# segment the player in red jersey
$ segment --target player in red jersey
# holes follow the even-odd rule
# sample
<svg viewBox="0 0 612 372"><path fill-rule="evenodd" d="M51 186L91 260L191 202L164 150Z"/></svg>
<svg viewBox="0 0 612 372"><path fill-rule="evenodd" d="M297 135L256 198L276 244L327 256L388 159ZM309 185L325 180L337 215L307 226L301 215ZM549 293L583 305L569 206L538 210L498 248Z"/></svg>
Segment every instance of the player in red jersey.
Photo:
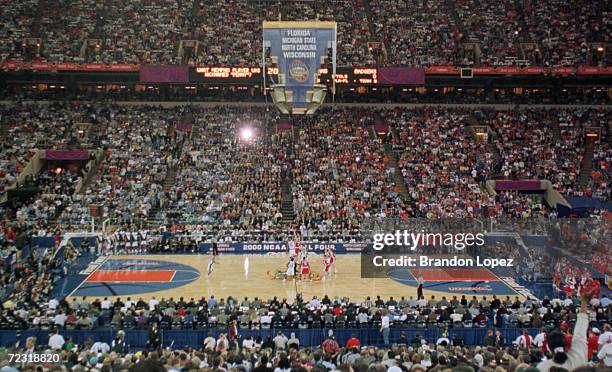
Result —
<svg viewBox="0 0 612 372"><path fill-rule="evenodd" d="M331 272L331 268L333 263L333 259L331 255L327 251L324 255L323 264L324 262L324 277L323 279L327 278L328 276Z"/></svg>
<svg viewBox="0 0 612 372"><path fill-rule="evenodd" d="M309 277L310 273L310 268L309 263L306 257L302 258L301 271L302 280L306 279Z"/></svg>

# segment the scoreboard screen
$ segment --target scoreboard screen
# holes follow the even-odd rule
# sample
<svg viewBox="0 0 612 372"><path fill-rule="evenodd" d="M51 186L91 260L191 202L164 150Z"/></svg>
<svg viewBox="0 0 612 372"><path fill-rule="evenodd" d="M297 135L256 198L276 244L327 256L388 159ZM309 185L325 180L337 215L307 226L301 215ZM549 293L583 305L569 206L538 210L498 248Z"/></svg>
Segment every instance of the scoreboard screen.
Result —
<svg viewBox="0 0 612 372"><path fill-rule="evenodd" d="M205 79L250 79L254 77L261 77L261 68L257 67L196 67L196 73L200 75Z"/></svg>
<svg viewBox="0 0 612 372"><path fill-rule="evenodd" d="M190 70L190 82L195 83L203 83L234 84L247 83L254 84L261 83L262 79L262 68L258 67L227 67L205 66L198 66ZM371 84L378 84L378 72L376 68L338 68L335 77L336 84L366 85ZM332 81L332 70L327 68L321 68L319 71L319 78L317 83L331 85ZM278 75L278 68L268 67L266 73L269 75L274 76Z"/></svg>
<svg viewBox="0 0 612 372"><path fill-rule="evenodd" d="M346 69L338 69L335 78L336 84L355 84L359 85L378 84L377 72L377 68L348 68ZM331 83L332 73L327 69L320 69L321 74L318 83L327 84Z"/></svg>

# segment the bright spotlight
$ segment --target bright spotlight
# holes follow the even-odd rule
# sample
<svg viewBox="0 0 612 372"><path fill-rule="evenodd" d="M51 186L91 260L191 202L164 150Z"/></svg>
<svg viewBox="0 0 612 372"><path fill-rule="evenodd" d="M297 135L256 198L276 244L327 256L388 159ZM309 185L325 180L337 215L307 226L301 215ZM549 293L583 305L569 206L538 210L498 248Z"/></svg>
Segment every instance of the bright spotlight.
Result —
<svg viewBox="0 0 612 372"><path fill-rule="evenodd" d="M247 142L252 140L254 136L254 133L252 129L247 127L246 128L242 128L240 131L240 136L243 141Z"/></svg>

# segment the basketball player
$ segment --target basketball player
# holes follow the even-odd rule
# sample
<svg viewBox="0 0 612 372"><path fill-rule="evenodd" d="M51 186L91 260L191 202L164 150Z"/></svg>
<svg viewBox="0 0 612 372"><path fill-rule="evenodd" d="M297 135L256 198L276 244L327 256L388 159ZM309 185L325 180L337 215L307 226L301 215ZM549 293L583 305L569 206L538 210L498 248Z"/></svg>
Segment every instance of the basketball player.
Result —
<svg viewBox="0 0 612 372"><path fill-rule="evenodd" d="M295 250L296 242L292 239L291 238L288 242L288 252L290 256L290 257L294 257L296 255Z"/></svg>
<svg viewBox="0 0 612 372"><path fill-rule="evenodd" d="M249 279L248 278L249 268L250 264L249 261L249 257L247 256L245 256L244 263L244 270L245 280Z"/></svg>
<svg viewBox="0 0 612 372"><path fill-rule="evenodd" d="M214 255L209 259L207 269L207 276L210 276L214 270Z"/></svg>
<svg viewBox="0 0 612 372"><path fill-rule="evenodd" d="M336 257L335 252L333 249L327 249L330 259L330 267L333 268L333 271L330 270L330 272L337 273L336 261Z"/></svg>
<svg viewBox="0 0 612 372"><path fill-rule="evenodd" d="M333 261L331 254L328 252L327 251L324 255L323 264L324 262L324 278L322 279L326 279L329 275L331 272L331 268Z"/></svg>
<svg viewBox="0 0 612 372"><path fill-rule="evenodd" d="M295 280L296 264L295 258L294 257L290 257L290 259L287 265L286 276L286 278L290 278L294 280Z"/></svg>
<svg viewBox="0 0 612 372"><path fill-rule="evenodd" d="M302 259L301 270L301 274L302 280L309 277L310 273L310 268L309 263L306 257L303 257Z"/></svg>
<svg viewBox="0 0 612 372"><path fill-rule="evenodd" d="M212 247L213 263L214 261L216 256L218 256L218 244L216 240L212 243Z"/></svg>
<svg viewBox="0 0 612 372"><path fill-rule="evenodd" d="M301 258L303 259L307 259L308 257L308 246L306 245L303 246L299 245L298 247L298 253L301 254ZM299 244L299 242L297 243Z"/></svg>
<svg viewBox="0 0 612 372"><path fill-rule="evenodd" d="M297 235L294 230L293 234L293 238L288 243L289 252L290 256L292 256L296 257L296 259L300 257L300 246L299 242L297 238Z"/></svg>

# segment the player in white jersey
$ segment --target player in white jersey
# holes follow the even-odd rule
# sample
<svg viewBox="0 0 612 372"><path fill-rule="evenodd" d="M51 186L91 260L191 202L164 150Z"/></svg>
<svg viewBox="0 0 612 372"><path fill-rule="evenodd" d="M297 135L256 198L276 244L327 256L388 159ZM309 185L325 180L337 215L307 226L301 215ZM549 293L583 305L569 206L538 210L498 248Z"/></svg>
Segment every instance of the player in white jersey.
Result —
<svg viewBox="0 0 612 372"><path fill-rule="evenodd" d="M207 269L207 275L210 276L214 270L214 255L213 258L209 259Z"/></svg>
<svg viewBox="0 0 612 372"><path fill-rule="evenodd" d="M287 265L286 276L286 278L295 279L296 267L296 262L294 257L290 257L290 259Z"/></svg>
<svg viewBox="0 0 612 372"><path fill-rule="evenodd" d="M294 240L289 240L288 245L288 250L290 257L294 257L296 253L295 249L296 243Z"/></svg>
<svg viewBox="0 0 612 372"><path fill-rule="evenodd" d="M303 244L305 245L300 244L299 247L299 253L302 260L307 259L308 259L308 249L307 245Z"/></svg>
<svg viewBox="0 0 612 372"><path fill-rule="evenodd" d="M244 270L245 280L249 279L248 278L249 268L250 265L249 258L248 256L245 256L244 263L243 268L244 266Z"/></svg>

